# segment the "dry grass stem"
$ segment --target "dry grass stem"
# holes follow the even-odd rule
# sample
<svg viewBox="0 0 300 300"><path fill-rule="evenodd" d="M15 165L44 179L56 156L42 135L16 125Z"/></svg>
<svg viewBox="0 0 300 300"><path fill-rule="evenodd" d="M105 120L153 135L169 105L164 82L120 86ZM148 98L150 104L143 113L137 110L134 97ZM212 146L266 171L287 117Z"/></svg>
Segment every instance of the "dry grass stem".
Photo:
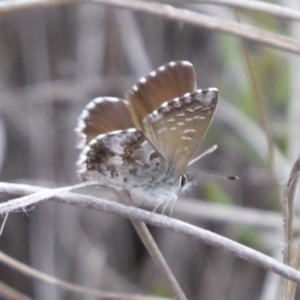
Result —
<svg viewBox="0 0 300 300"><path fill-rule="evenodd" d="M12 3L11 1L2 1L2 7L0 7L0 13L11 11L16 9L37 7L62 4L87 3L92 3L105 4L149 13L161 16L165 18L171 19L191 24L200 26L209 30L217 31L248 39L260 43L282 50L300 55L300 43L296 40L264 30L256 28L252 26L242 24L214 17L209 16L184 9L176 8L172 6L153 2L121 0L91 0L87 1L65 0L57 1L43 0L27 1L17 0Z"/></svg>
<svg viewBox="0 0 300 300"><path fill-rule="evenodd" d="M75 189L78 189L94 185L99 185L99 183L95 182L87 182L89 183L84 183L66 187L54 189L52 190L48 189L44 189L31 195L29 195L19 198L5 202L0 204L0 214L4 214L18 210L20 209L25 210L27 206L38 203L38 202L46 200L58 194L71 191Z"/></svg>
<svg viewBox="0 0 300 300"><path fill-rule="evenodd" d="M144 222L137 221L130 219L133 225L138 234L151 257L155 265L173 294L175 299L180 300L187 300L185 295L168 265L156 243L149 230ZM132 205L133 202L128 191L123 191L120 195L123 201L128 205Z"/></svg>
<svg viewBox="0 0 300 300"><path fill-rule="evenodd" d="M258 1L232 0L206 0L208 1L202 0L190 1L188 2L196 3L213 4L235 8L240 9L264 13L278 17L285 18L291 20L300 21L300 12L287 7L270 3L262 2ZM177 1L182 3L186 1Z"/></svg>
<svg viewBox="0 0 300 300"><path fill-rule="evenodd" d="M33 300L33 298L31 298L22 294L14 289L7 285L2 282L0 282L0 292L1 296L6 297L6 299L15 300Z"/></svg>
<svg viewBox="0 0 300 300"><path fill-rule="evenodd" d="M264 105L263 99L257 77L254 70L253 64L249 50L245 40L241 39L243 50L243 52L250 79L250 81L254 95L254 100L257 106L257 110L259 115L260 124L264 132L267 144L268 152L268 162L270 169L271 176L273 180L274 187L278 190L277 195L280 200L280 193L278 189L278 180L274 160L274 143L271 130L270 129L270 124L267 113L265 103ZM234 13L238 22L240 22L237 12ZM282 205L282 203L279 204Z"/></svg>
<svg viewBox="0 0 300 300"><path fill-rule="evenodd" d="M132 294L116 293L110 292L104 292L91 288L84 287L61 280L32 268L14 259L0 251L0 261L24 274L36 279L52 284L56 285L66 290L76 293L92 296L96 296L100 298L104 298L114 300L160 300L164 299L165 300L169 300L166 298L155 297L142 295ZM24 298L17 298L21 300L31 299L24 296Z"/></svg>
<svg viewBox="0 0 300 300"><path fill-rule="evenodd" d="M144 210L133 207L129 207L121 204L110 201L89 196L86 196L68 193L64 193L60 195L56 193L54 197L56 200L61 202L94 209L113 214L116 214L131 219L142 222L188 236L212 246L220 248L227 252L246 260L263 268L269 271L277 273L279 275L296 283L300 283L300 272L296 271L295 269L281 263L272 258L257 251L209 231L189 224L169 217L148 212ZM10 184L2 183L0 186L0 193L13 194L16 189L16 185L12 186L11 191L9 188ZM27 193L32 187L25 188L27 187L23 184L18 190L23 193ZM20 208L24 207L20 202Z"/></svg>
<svg viewBox="0 0 300 300"><path fill-rule="evenodd" d="M300 251L298 242L293 248L294 223L294 216L295 196L299 177L300 167L300 157L299 155L292 168L289 179L286 187L284 200L284 214L285 236L285 243L284 260L286 264L298 268L299 266L299 261ZM286 281L285 287L286 295L286 299L289 300L295 299L294 298L296 290L296 286L293 282Z"/></svg>

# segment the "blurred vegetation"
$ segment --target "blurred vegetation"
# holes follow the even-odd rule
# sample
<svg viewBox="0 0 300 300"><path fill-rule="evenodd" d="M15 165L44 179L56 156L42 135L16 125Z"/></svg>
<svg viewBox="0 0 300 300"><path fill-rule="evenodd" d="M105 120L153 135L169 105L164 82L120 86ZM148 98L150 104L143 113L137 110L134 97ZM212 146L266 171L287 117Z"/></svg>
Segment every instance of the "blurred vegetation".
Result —
<svg viewBox="0 0 300 300"><path fill-rule="evenodd" d="M78 155L74 130L80 113L87 103L97 96L124 97L124 93L142 76L161 65L173 60L187 60L192 62L196 71L199 88L218 87L221 98L217 114L201 150L204 151L213 144L218 144L218 150L202 159L191 169L214 174L239 176L240 180L234 182L200 174L197 186L185 196L196 200L201 214L201 203L199 199L228 208L228 218L236 218L230 207L252 208L281 213L281 200L277 192L268 162L257 149L266 149L265 138L259 119L259 113L245 58L241 39L206 29L146 13L93 4L80 4L28 9L0 14L0 132L1 180L50 187L57 187L78 182L75 165ZM141 293L171 296L129 221L115 216L48 201L37 205L31 211L10 214L0 241L0 250L43 272L80 285L110 291ZM259 300L268 288L268 275L264 270L224 252L175 233L153 229L154 236L172 270L189 299L202 300L224 299L229 300ZM290 139L288 123L292 75L290 54L250 41L246 41L265 109L273 143L290 167L295 157L289 160L287 156ZM188 219L192 223L213 231L271 255L282 250L282 224L272 229L257 228L257 224L229 224L210 216L204 219L194 215ZM0 269L0 280L34 299L95 299L68 292L55 286L31 279L1 264ZM289 34L289 22L268 15L241 11L239 15L242 23L246 23L275 32ZM215 6L208 8L199 4L188 8L213 15L235 18L233 10ZM248 138L257 139L256 132L243 131L237 117L253 123L264 138L262 144L249 143ZM285 167L279 164L278 181L287 180L288 176ZM233 106L237 112L236 118L229 117L226 104ZM175 216L180 219L182 212L175 207ZM98 189L95 194L103 195Z"/></svg>

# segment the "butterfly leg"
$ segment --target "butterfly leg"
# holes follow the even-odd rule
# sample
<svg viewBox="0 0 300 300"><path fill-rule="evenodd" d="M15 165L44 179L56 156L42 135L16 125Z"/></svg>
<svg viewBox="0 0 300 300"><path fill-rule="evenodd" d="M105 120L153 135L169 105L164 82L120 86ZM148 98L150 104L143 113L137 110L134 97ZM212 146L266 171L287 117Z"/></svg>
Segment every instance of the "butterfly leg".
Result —
<svg viewBox="0 0 300 300"><path fill-rule="evenodd" d="M165 215L165 213L168 207L169 204L166 200L162 205L162 210L161 214L164 215Z"/></svg>
<svg viewBox="0 0 300 300"><path fill-rule="evenodd" d="M171 217L173 213L174 208L177 198L174 198L171 203L170 206L169 218L170 217Z"/></svg>
<svg viewBox="0 0 300 300"><path fill-rule="evenodd" d="M144 199L139 203L136 205L138 206L136 207L141 208L142 205L143 207L143 205L146 201L146 199Z"/></svg>
<svg viewBox="0 0 300 300"><path fill-rule="evenodd" d="M153 210L154 213L156 213L159 208L160 207L164 204L165 200L160 201L158 204L157 203Z"/></svg>
<svg viewBox="0 0 300 300"><path fill-rule="evenodd" d="M160 200L155 207L153 211L154 212L156 212L162 205L162 214L165 214L166 211L169 205L170 205L170 215L169 215L170 217L173 211L174 206L177 199L177 195L175 193L170 200L170 196L167 197L160 195L158 197Z"/></svg>
<svg viewBox="0 0 300 300"><path fill-rule="evenodd" d="M163 214L170 217L172 216L174 208L177 198L178 197L173 197L175 198L170 201L166 201L163 205L164 206L162 211L162 215ZM166 212L168 208L169 208L169 212Z"/></svg>
<svg viewBox="0 0 300 300"><path fill-rule="evenodd" d="M129 191L125 189L124 189L120 191L119 192L120 197L121 195L121 200L123 200L122 202L126 204L131 206L135 206L134 200L133 200L131 195Z"/></svg>

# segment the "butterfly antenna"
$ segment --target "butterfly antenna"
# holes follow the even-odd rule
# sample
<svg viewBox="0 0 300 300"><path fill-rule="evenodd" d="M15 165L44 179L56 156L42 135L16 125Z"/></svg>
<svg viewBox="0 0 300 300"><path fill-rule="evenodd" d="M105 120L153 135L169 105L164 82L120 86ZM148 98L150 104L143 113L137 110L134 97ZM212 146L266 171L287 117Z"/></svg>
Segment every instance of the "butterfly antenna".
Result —
<svg viewBox="0 0 300 300"><path fill-rule="evenodd" d="M199 171L197 172L189 172L185 174L187 175L191 175L191 177L197 177L198 174L206 175L208 176L230 180L239 180L239 177L234 175L226 176L214 174ZM213 146L209 148L204 152L195 158L190 162L188 166L190 166L191 165L205 156L214 152L218 147L217 145L213 145Z"/></svg>
<svg viewBox="0 0 300 300"><path fill-rule="evenodd" d="M215 151L218 147L217 145L214 145L208 149L204 152L192 160L190 162L188 165L189 166L191 165L205 156L209 154L210 154Z"/></svg>
<svg viewBox="0 0 300 300"><path fill-rule="evenodd" d="M240 180L240 178L239 177L235 175L231 175L227 176L215 174L209 173L198 171L196 172L189 172L185 174L188 178L188 181L192 181L193 179L198 178L198 176L199 174L209 176L211 177L224 179L231 180Z"/></svg>
<svg viewBox="0 0 300 300"><path fill-rule="evenodd" d="M213 177L223 179L232 180L232 181L236 180L240 180L238 176L232 175L227 176L215 174L203 172L200 172L202 171L196 173L200 174Z"/></svg>

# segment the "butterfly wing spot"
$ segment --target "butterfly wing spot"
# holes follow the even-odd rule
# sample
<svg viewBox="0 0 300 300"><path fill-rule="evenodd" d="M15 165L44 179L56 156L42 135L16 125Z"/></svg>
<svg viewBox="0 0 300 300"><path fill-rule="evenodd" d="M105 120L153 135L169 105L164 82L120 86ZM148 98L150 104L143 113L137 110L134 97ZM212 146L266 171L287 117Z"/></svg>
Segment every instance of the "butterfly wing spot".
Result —
<svg viewBox="0 0 300 300"><path fill-rule="evenodd" d="M189 139L191 140L195 138L195 133L197 132L193 129L188 129L184 131L182 137L182 139L186 139L189 140Z"/></svg>
<svg viewBox="0 0 300 300"><path fill-rule="evenodd" d="M156 132L159 134L163 133L164 132L168 130L166 129L168 128L164 127L160 129Z"/></svg>
<svg viewBox="0 0 300 300"><path fill-rule="evenodd" d="M80 123L83 122L85 126L85 121L88 116L88 114L89 114L87 109L84 109L81 114L79 118L79 121ZM76 128L77 130L79 129L77 128Z"/></svg>
<svg viewBox="0 0 300 300"><path fill-rule="evenodd" d="M200 110L204 111L203 110L203 106L202 105L194 107L194 111L196 112Z"/></svg>
<svg viewBox="0 0 300 300"><path fill-rule="evenodd" d="M167 123L171 123L176 121L175 120L174 118L169 118L171 119L167 119Z"/></svg>
<svg viewBox="0 0 300 300"><path fill-rule="evenodd" d="M162 114L169 114L167 113L171 112L172 108L170 105L165 105L161 111Z"/></svg>
<svg viewBox="0 0 300 300"><path fill-rule="evenodd" d="M139 81L140 84L145 84L147 81L145 77L142 77Z"/></svg>
<svg viewBox="0 0 300 300"><path fill-rule="evenodd" d="M189 114L194 114L194 110L190 108L188 108L184 111Z"/></svg>
<svg viewBox="0 0 300 300"><path fill-rule="evenodd" d="M192 101L192 97L190 96L188 96L185 100L184 102L187 104L191 103Z"/></svg>
<svg viewBox="0 0 300 300"><path fill-rule="evenodd" d="M154 111L151 115L151 117L157 121L160 121L158 120L162 119L162 114L157 111Z"/></svg>
<svg viewBox="0 0 300 300"><path fill-rule="evenodd" d="M183 132L183 134L190 133L194 133L197 131L194 129L185 129Z"/></svg>
<svg viewBox="0 0 300 300"><path fill-rule="evenodd" d="M158 71L162 72L165 71L166 67L165 69L165 66L162 66L158 68Z"/></svg>
<svg viewBox="0 0 300 300"><path fill-rule="evenodd" d="M179 99L173 103L173 107L176 108L180 108L181 107L183 103L180 101L179 100Z"/></svg>
<svg viewBox="0 0 300 300"><path fill-rule="evenodd" d="M89 110L93 110L96 106L95 101L97 99L95 99L89 103L86 107L85 111L88 112Z"/></svg>
<svg viewBox="0 0 300 300"><path fill-rule="evenodd" d="M193 138L189 136L182 136L181 139L184 140L193 140Z"/></svg>

